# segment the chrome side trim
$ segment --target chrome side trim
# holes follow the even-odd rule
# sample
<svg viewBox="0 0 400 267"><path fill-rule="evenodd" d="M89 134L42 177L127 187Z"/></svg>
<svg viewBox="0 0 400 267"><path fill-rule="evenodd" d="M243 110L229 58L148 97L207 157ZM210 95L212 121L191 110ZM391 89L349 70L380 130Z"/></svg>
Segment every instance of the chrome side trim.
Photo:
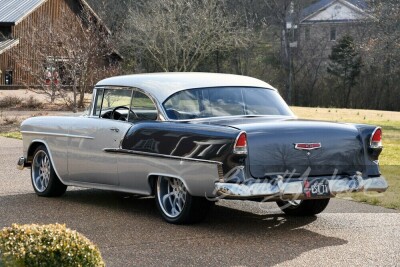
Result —
<svg viewBox="0 0 400 267"><path fill-rule="evenodd" d="M225 183L221 183L219 182L215 184L215 191L216 195L222 198L234 199L265 198L272 201L282 199L308 199L303 190L303 181L299 180L294 180L286 182L284 181L272 182L262 182L249 184ZM329 180L329 187L332 197L339 193L360 192L386 192L388 185L384 177L378 177L363 179L358 177L350 178L351 177L341 179Z"/></svg>
<svg viewBox="0 0 400 267"><path fill-rule="evenodd" d="M154 157L164 158L175 159L185 161L191 161L207 163L222 165L222 163L217 161L205 160L201 159L189 158L182 157L169 155L159 154L154 153L146 152L116 148L106 148L102 151L109 153L117 153L128 154L145 156Z"/></svg>
<svg viewBox="0 0 400 267"><path fill-rule="evenodd" d="M29 131L21 131L21 133L25 134L42 135L50 136L65 137L73 138L90 139L94 139L94 137L88 136L74 135L68 134L64 134L48 132Z"/></svg>

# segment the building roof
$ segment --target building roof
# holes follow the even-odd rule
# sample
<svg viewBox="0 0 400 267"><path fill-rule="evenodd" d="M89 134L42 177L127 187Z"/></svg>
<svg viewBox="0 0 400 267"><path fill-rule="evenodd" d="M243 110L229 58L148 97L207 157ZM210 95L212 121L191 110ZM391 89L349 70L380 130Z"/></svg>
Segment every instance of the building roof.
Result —
<svg viewBox="0 0 400 267"><path fill-rule="evenodd" d="M1 54L7 50L19 44L19 39L8 39L6 40L0 41L0 54Z"/></svg>
<svg viewBox="0 0 400 267"><path fill-rule="evenodd" d="M228 74L206 73L182 73L176 72L174 73L162 73L140 74L112 77L101 81L97 83L97 87L109 86L124 87L135 87L143 90L149 93L161 103L162 103L170 96L177 92L188 89L196 88L219 87L233 87L237 86L256 87L274 89L271 85L255 78L245 76Z"/></svg>
<svg viewBox="0 0 400 267"><path fill-rule="evenodd" d="M323 9L328 6L337 1L338 0L321 0L307 7L302 10L300 18L302 20L316 12ZM362 10L366 10L368 7L368 5L365 0L344 0L344 2L347 2L353 5Z"/></svg>
<svg viewBox="0 0 400 267"><path fill-rule="evenodd" d="M21 21L27 16L48 0L0 0L0 25L16 25ZM98 21L100 21L108 33L111 34L110 30L108 28L102 21L96 13L85 0L77 0L83 7L87 8L92 15L95 16Z"/></svg>
<svg viewBox="0 0 400 267"><path fill-rule="evenodd" d="M22 0L24 1L18 0L0 0L0 24L10 24L14 25L16 24L45 2L48 0Z"/></svg>

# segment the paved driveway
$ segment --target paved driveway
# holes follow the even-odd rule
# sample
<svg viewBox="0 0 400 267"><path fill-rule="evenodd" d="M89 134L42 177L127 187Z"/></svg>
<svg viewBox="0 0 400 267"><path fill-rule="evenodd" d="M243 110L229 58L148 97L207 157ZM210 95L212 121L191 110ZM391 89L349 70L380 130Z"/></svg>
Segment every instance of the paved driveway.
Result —
<svg viewBox="0 0 400 267"><path fill-rule="evenodd" d="M327 210L323 214L310 218L292 218L283 216L273 203L260 205L252 202L221 202L213 210L206 221L200 224L189 226L176 226L162 222L152 198L140 198L99 190L84 190L72 188L61 198L46 199L37 197L31 188L28 170L20 171L15 169L16 160L21 154L21 141L10 139L0 138L0 165L2 169L0 176L0 227L8 226L12 223L64 223L70 228L78 230L98 245L108 266L272 266L341 266L395 266L400 264L400 214L394 211L343 200L332 200Z"/></svg>

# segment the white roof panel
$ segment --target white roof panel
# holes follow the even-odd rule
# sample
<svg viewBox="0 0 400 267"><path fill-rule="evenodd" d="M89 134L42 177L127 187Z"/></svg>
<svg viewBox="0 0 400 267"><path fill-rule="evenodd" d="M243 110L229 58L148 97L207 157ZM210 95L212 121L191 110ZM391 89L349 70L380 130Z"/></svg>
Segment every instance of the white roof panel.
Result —
<svg viewBox="0 0 400 267"><path fill-rule="evenodd" d="M100 81L96 86L102 87L104 86L135 87L146 91L155 97L161 104L171 95L179 91L195 88L220 87L238 86L255 87L267 88L274 89L271 85L255 78L244 76L228 74L206 73L162 73L140 74L113 77Z"/></svg>

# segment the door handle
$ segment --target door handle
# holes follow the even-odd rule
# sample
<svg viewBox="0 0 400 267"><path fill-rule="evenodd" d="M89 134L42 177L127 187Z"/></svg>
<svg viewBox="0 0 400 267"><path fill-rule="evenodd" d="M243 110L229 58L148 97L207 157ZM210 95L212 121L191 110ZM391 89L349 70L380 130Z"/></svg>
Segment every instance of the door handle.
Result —
<svg viewBox="0 0 400 267"><path fill-rule="evenodd" d="M114 128L110 128L110 130L115 132L118 133L119 131L119 129L117 128L112 127Z"/></svg>

